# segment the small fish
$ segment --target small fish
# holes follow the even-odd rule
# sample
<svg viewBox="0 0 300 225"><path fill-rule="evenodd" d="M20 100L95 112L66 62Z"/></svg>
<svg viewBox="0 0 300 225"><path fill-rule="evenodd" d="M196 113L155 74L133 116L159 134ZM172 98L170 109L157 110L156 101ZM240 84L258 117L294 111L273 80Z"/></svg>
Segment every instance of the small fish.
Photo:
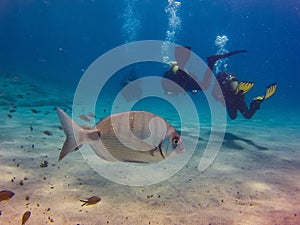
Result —
<svg viewBox="0 0 300 225"><path fill-rule="evenodd" d="M90 122L90 120L86 115L82 114L78 116L80 117L80 119L84 120L82 121Z"/></svg>
<svg viewBox="0 0 300 225"><path fill-rule="evenodd" d="M166 121L162 118L152 113L141 111L134 111L115 114L109 116L97 123L95 127L81 127L74 122L66 113L59 108L57 108L57 113L66 136L65 142L60 153L59 160L63 158L69 153L79 149L83 143L88 143L92 148L99 158L112 162L130 162L143 163L158 162L167 159L172 156L184 152L184 146L180 137L174 128Z"/></svg>
<svg viewBox="0 0 300 225"><path fill-rule="evenodd" d="M48 161L44 160L45 161L40 164L40 167L45 168L43 167L48 167Z"/></svg>
<svg viewBox="0 0 300 225"><path fill-rule="evenodd" d="M37 114L37 113L40 112L35 109L31 109L31 112Z"/></svg>
<svg viewBox="0 0 300 225"><path fill-rule="evenodd" d="M0 191L0 202L5 201L10 199L15 195L14 192L7 190L4 190Z"/></svg>
<svg viewBox="0 0 300 225"><path fill-rule="evenodd" d="M53 135L50 131L46 130L45 132L44 130L44 134L48 136L52 136Z"/></svg>
<svg viewBox="0 0 300 225"><path fill-rule="evenodd" d="M95 114L93 112L89 112L88 115L89 117L96 118Z"/></svg>
<svg viewBox="0 0 300 225"><path fill-rule="evenodd" d="M101 201L101 198L97 196L93 196L91 197L86 200L81 200L79 201L84 202L81 206L85 206L86 204L86 206L93 205Z"/></svg>
<svg viewBox="0 0 300 225"><path fill-rule="evenodd" d="M10 113L13 113L17 111L14 109L9 110Z"/></svg>
<svg viewBox="0 0 300 225"><path fill-rule="evenodd" d="M27 222L31 215L31 212L30 211L26 211L23 215L22 217L22 221L21 225L25 225L26 221Z"/></svg>

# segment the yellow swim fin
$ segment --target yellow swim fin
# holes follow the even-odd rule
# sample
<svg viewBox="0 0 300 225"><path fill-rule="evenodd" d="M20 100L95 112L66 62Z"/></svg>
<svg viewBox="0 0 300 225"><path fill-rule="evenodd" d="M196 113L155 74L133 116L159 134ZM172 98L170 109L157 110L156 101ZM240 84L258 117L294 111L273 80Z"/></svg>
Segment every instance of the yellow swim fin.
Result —
<svg viewBox="0 0 300 225"><path fill-rule="evenodd" d="M266 90L266 92L264 96L259 96L255 98L254 99L254 100L263 101L263 100L268 98L272 96L276 91L277 87L277 83L276 83L269 85Z"/></svg>
<svg viewBox="0 0 300 225"><path fill-rule="evenodd" d="M254 83L252 82L240 82L237 88L236 89L235 94L237 94L241 92L242 91L241 95L242 93L242 95L247 93L254 85Z"/></svg>
<svg viewBox="0 0 300 225"><path fill-rule="evenodd" d="M270 85L269 85L266 90L266 92L264 98L265 99L266 99L272 96L276 91L277 87L277 83L275 83Z"/></svg>

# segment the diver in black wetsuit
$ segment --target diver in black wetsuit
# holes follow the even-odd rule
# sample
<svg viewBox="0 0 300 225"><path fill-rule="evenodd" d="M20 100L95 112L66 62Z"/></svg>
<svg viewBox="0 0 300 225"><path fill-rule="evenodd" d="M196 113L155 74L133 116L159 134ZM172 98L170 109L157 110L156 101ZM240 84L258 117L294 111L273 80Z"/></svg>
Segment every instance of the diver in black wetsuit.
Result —
<svg viewBox="0 0 300 225"><path fill-rule="evenodd" d="M246 104L244 95L253 87L254 83L252 82L241 82L231 73L223 72L219 72L216 77L218 84L215 84L212 93L214 98L224 104L231 119L235 119L237 116L237 112L240 111L244 117L248 119L251 118L260 107L260 104L266 99L272 96L275 92L277 87L276 83L272 84L267 87L265 95L256 97L250 104L250 109Z"/></svg>
<svg viewBox="0 0 300 225"><path fill-rule="evenodd" d="M207 90L211 82L212 76L212 71L215 64L219 59L225 58L247 51L245 50L240 50L218 55L214 55L207 58L208 64L208 68L205 73L202 81L199 81L196 76L192 74L184 68L185 64L186 64L190 57L191 52L191 48L188 46L177 46L175 49L175 57L176 61L170 63L170 69L165 73L163 77L172 81L179 85L177 86L166 80L162 80L162 85L164 89L166 94L172 95L176 95L180 93L189 92L194 94L202 90Z"/></svg>
<svg viewBox="0 0 300 225"><path fill-rule="evenodd" d="M248 108L243 96L253 87L254 83L252 82L241 82L232 74L225 72L219 72L216 77L218 83L214 86L212 94L216 100L222 102L226 107L229 115L231 119L235 119L237 116L237 112L240 111L245 118L251 118L260 107L260 104L266 99L272 96L275 92L277 87L276 83L272 84L267 87L265 95L256 97L250 104L250 108ZM184 66L190 57L190 47L177 46L175 49L175 54L176 62L171 62L171 68L165 73L164 77L175 82L178 86L164 80L162 81L162 85L166 93L172 95L177 95L177 94L186 92L196 93L201 90L207 90L211 81L213 68L216 62L220 59L226 58L237 54L247 52L247 50L240 50L234 51L224 54L214 55L207 58L208 64L208 68L205 73L203 81L198 81L197 77L189 73L184 67Z"/></svg>
<svg viewBox="0 0 300 225"><path fill-rule="evenodd" d="M176 95L180 93L190 92L194 94L201 90L207 90L210 84L212 76L212 72L211 70L214 64L218 59L213 57L211 60L213 62L211 67L206 71L204 76L203 81L199 81L196 76L192 74L184 68L185 64L189 60L191 52L191 48L187 46L177 46L175 49L175 55L176 61L170 63L170 69L165 73L163 77L172 81L179 85L177 86L166 80L162 80L162 85L164 89L166 94L172 95Z"/></svg>

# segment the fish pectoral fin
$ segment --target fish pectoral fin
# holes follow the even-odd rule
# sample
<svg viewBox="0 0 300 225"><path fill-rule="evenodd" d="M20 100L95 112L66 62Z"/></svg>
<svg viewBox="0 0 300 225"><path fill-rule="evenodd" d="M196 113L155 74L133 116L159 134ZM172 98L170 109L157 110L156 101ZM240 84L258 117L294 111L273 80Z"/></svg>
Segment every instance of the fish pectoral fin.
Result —
<svg viewBox="0 0 300 225"><path fill-rule="evenodd" d="M152 156L154 156L154 151L155 153L158 149L158 147L156 147L154 148L149 151Z"/></svg>
<svg viewBox="0 0 300 225"><path fill-rule="evenodd" d="M83 206L88 205L88 201L86 200L81 200L79 201L84 203L80 206Z"/></svg>
<svg viewBox="0 0 300 225"><path fill-rule="evenodd" d="M160 155L163 159L166 159L165 154L164 156L163 152L161 148L161 144L163 143L160 143L159 146L158 146L155 148L151 150L150 149L150 153L153 157L154 156L154 152L159 151Z"/></svg>

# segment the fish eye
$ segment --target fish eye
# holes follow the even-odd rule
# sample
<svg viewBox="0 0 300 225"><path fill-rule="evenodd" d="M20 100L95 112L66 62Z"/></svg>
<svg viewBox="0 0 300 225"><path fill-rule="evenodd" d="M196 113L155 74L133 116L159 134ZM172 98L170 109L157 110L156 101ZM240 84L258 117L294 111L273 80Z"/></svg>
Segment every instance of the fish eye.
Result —
<svg viewBox="0 0 300 225"><path fill-rule="evenodd" d="M178 145L179 141L179 139L180 138L176 137L172 139L172 144L174 145Z"/></svg>

